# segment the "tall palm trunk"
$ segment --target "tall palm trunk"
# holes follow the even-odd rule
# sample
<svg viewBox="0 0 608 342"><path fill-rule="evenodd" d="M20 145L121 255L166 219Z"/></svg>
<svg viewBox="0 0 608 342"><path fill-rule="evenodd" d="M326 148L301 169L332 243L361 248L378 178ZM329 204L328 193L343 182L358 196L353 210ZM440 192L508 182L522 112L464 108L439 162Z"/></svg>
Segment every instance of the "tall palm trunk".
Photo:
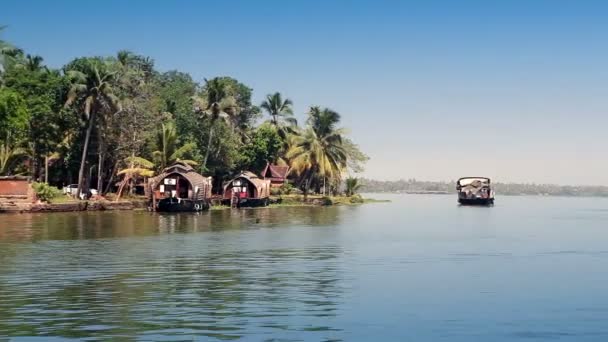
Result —
<svg viewBox="0 0 608 342"><path fill-rule="evenodd" d="M80 199L80 196L83 192L84 188L85 168L88 151L89 144L91 135L95 121L95 111L92 111L90 116L85 138L83 149L79 171L78 180L78 190L77 195Z"/></svg>
<svg viewBox="0 0 608 342"><path fill-rule="evenodd" d="M44 182L48 184L49 176L49 157L47 153L45 156L45 169L44 174L45 172Z"/></svg>
<svg viewBox="0 0 608 342"><path fill-rule="evenodd" d="M212 122L209 131L209 136L207 144L207 148L205 154L202 166L202 169L205 170L210 152L212 141L214 131L213 128L213 124Z"/></svg>
<svg viewBox="0 0 608 342"><path fill-rule="evenodd" d="M98 156L98 166L97 177L98 175L97 183L97 187L98 193L102 193L101 192L103 188L103 177L104 155L104 150L103 139L100 133L99 137Z"/></svg>

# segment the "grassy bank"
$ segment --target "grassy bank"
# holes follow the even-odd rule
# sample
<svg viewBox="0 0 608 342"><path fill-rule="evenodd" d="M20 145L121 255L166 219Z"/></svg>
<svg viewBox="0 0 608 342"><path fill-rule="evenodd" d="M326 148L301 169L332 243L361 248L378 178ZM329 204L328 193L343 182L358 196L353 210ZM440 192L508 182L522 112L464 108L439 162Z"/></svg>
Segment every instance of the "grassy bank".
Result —
<svg viewBox="0 0 608 342"><path fill-rule="evenodd" d="M380 200L368 198L364 198L358 195L348 197L346 196L332 196L310 195L305 198L301 195L284 195L280 196L271 196L271 203L267 208L296 207L307 207L330 206L342 205L355 206L370 203L383 203L390 202L390 200ZM209 210L220 210L229 209L229 206L212 206Z"/></svg>

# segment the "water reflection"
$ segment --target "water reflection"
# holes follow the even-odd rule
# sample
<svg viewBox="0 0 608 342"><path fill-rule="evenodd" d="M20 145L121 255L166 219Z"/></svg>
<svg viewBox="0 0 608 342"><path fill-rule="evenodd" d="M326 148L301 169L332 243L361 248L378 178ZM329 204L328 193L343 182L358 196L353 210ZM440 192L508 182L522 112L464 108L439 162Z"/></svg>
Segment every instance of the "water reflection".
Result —
<svg viewBox="0 0 608 342"><path fill-rule="evenodd" d="M272 231L286 226L286 220L291 227L336 225L340 219L340 210L319 208L313 215L313 207L281 210L218 211L196 215L158 215L146 213L95 213L5 216L9 222L0 229L0 336L50 336L66 338L141 339L155 340L204 338L235 339L246 336L256 340L293 338L295 332L308 334L315 340L331 339L337 328L332 326L331 319L337 316L344 286L340 259L343 252L342 247L324 239L326 233L302 229L283 237L291 241L278 241ZM11 220L20 222L21 227L11 226ZM291 317L307 317L296 321Z"/></svg>

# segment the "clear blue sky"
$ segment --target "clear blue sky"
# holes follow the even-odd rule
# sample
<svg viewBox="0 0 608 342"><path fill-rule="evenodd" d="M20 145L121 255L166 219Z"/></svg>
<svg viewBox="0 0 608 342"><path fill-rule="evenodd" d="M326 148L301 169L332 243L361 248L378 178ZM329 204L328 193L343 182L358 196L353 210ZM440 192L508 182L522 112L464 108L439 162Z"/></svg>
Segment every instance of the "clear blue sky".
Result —
<svg viewBox="0 0 608 342"><path fill-rule="evenodd" d="M221 75L233 76L254 89L254 100L259 103L265 94L279 90L293 100L300 119L310 104L332 107L343 115L343 124L371 159L364 176L380 179L413 178L431 180L449 180L465 175L487 175L501 181L552 182L566 184L608 184L608 1L511 0L497 1L109 1L46 1L4 0L1 5L0 22L9 26L3 37L31 53L42 55L50 66L60 67L74 57L89 55L114 55L120 48L151 56L160 70L176 69L191 73L196 80Z"/></svg>

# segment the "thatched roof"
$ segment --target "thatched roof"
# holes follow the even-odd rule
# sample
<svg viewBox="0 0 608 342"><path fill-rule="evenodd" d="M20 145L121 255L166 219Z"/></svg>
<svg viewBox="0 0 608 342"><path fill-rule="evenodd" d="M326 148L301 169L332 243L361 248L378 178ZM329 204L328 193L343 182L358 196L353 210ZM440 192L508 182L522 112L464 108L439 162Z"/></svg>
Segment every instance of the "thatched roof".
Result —
<svg viewBox="0 0 608 342"><path fill-rule="evenodd" d="M265 179L270 179L273 181L285 181L290 170L289 166L283 166L275 165L268 163L265 168L262 174Z"/></svg>
<svg viewBox="0 0 608 342"><path fill-rule="evenodd" d="M195 199L200 200L210 197L211 193L211 184L210 177L205 177L197 172L189 165L182 162L177 162L166 168L158 175L148 179L148 186L145 186L146 196L151 199L152 197L152 189L156 189L164 179L172 175L179 175L186 179L191 185L194 190L197 186L199 190Z"/></svg>
<svg viewBox="0 0 608 342"><path fill-rule="evenodd" d="M269 192L270 180L261 179L257 175L249 171L245 171L240 173L240 174L229 181L224 185L224 192L226 192L227 188L236 180L240 178L244 178L255 186L259 197L267 197L271 194Z"/></svg>

